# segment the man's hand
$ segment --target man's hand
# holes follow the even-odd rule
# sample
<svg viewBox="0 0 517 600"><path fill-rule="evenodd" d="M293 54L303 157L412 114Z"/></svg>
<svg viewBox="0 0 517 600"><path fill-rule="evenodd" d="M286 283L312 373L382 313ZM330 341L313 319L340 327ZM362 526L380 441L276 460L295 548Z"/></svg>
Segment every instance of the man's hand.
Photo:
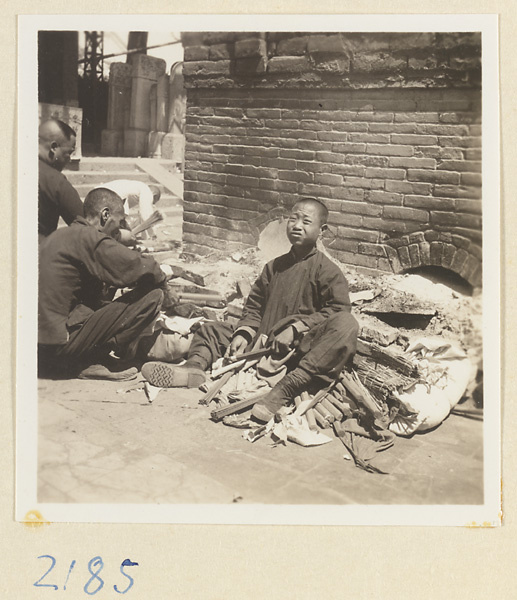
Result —
<svg viewBox="0 0 517 600"><path fill-rule="evenodd" d="M125 229L120 229L119 234L119 239L118 241L122 244L126 246L133 246L137 244L137 241L135 237L129 230Z"/></svg>
<svg viewBox="0 0 517 600"><path fill-rule="evenodd" d="M227 358L234 356L237 356L244 353L248 345L248 340L245 336L238 334L232 340L230 344L225 353L224 357Z"/></svg>
<svg viewBox="0 0 517 600"><path fill-rule="evenodd" d="M279 355L284 355L288 353L294 341L295 337L295 332L294 327L290 326L280 332L274 337L272 341L272 345L273 353Z"/></svg>
<svg viewBox="0 0 517 600"><path fill-rule="evenodd" d="M175 292L171 290L169 286L165 285L162 289L164 293L164 299L162 303L161 309L165 312L173 308L177 305L179 301L178 297Z"/></svg>

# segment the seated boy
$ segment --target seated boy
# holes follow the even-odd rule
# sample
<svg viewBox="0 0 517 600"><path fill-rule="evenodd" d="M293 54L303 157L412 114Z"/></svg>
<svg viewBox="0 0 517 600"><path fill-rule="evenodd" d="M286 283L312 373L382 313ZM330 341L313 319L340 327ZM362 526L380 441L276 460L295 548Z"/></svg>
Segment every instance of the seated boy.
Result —
<svg viewBox="0 0 517 600"><path fill-rule="evenodd" d="M142 374L151 384L163 387L198 387L205 379L204 371L221 356L236 356L241 354L264 333L275 356L285 355L296 346L294 357L295 368L286 374L253 408L252 416L261 421L268 421L283 406L318 379L321 383L333 381L356 351L358 324L351 314L347 282L339 268L315 247L321 233L326 230L328 211L323 203L313 198L304 198L294 205L287 222L287 235L292 247L288 253L269 262L252 288L244 307L243 315L235 330L227 323L207 323L196 332L185 364L181 366L152 362L143 365Z"/></svg>

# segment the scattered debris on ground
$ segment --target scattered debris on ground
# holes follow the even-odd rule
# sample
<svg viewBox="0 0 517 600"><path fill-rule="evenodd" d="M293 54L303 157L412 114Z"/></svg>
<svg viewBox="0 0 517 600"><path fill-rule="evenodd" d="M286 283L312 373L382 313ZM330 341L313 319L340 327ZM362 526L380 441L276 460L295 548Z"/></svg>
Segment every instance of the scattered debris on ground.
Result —
<svg viewBox="0 0 517 600"><path fill-rule="evenodd" d="M307 446L329 443L335 436L343 443L357 466L371 472L383 472L374 465L375 454L392 446L396 435L411 435L437 426L451 411L469 418L482 418L482 378L481 295L452 287L417 274L366 273L337 263L343 271L349 283L353 312L361 326L357 353L351 370L343 371L338 381L327 388L303 394L282 410L276 421L260 426L250 421L247 412L268 391L253 379L252 371L260 358L248 358L235 368L229 365L218 368L200 403L209 406L212 420L245 430L244 437L252 442L268 434L276 445L290 441ZM199 317L208 319L238 321L252 284L261 272L263 263L257 250L250 249L228 256L216 252L200 261L184 254L156 259L172 268L171 287L181 300L177 313L186 318ZM456 407L460 399L472 399L475 407L463 409ZM150 402L159 392L145 387Z"/></svg>

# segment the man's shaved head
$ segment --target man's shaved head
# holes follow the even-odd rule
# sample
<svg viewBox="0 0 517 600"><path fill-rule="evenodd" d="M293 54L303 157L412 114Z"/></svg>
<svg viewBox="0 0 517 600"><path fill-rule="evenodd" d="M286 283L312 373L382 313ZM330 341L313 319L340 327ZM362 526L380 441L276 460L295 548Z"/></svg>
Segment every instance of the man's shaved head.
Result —
<svg viewBox="0 0 517 600"><path fill-rule="evenodd" d="M71 156L75 149L76 135L75 131L68 124L56 119L50 119L41 123L38 134L39 136L39 159L58 171L62 171L70 160Z"/></svg>
<svg viewBox="0 0 517 600"><path fill-rule="evenodd" d="M76 137L75 131L68 125L62 121L57 119L50 119L41 123L38 134L40 140L49 141L62 137L69 142L72 137Z"/></svg>
<svg viewBox="0 0 517 600"><path fill-rule="evenodd" d="M328 219L328 210L324 203L320 200L316 198L310 197L306 197L297 201L293 207L297 206L306 205L310 205L314 207L317 211L320 221L320 225L326 224Z"/></svg>

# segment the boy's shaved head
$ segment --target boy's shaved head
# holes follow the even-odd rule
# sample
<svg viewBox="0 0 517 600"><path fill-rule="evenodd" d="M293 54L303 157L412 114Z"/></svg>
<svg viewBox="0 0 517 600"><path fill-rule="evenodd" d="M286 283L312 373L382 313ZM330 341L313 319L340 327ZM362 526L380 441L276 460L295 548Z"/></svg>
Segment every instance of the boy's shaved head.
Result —
<svg viewBox="0 0 517 600"><path fill-rule="evenodd" d="M293 207L307 204L315 207L317 211L320 221L320 225L326 224L328 219L328 210L324 203L320 200L316 198L310 197L306 197L297 201Z"/></svg>

